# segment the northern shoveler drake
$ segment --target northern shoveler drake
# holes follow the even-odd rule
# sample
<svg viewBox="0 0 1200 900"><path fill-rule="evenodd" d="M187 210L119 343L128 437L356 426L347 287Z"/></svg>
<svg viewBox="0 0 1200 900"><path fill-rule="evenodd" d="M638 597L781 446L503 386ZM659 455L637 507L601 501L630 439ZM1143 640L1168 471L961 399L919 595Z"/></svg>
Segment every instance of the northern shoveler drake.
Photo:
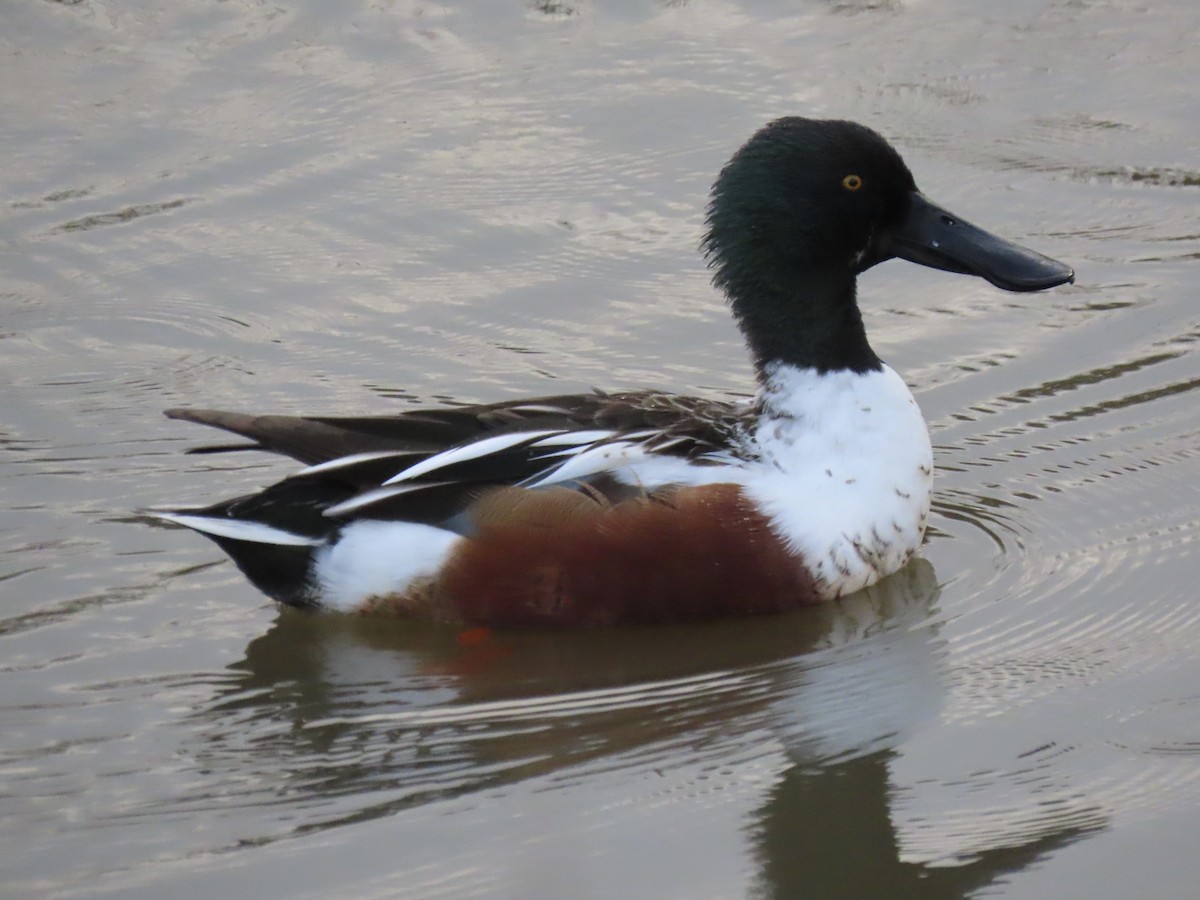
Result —
<svg viewBox="0 0 1200 900"><path fill-rule="evenodd" d="M780 611L842 596L867 586L904 566L921 545L930 508L933 460L926 424L905 382L871 350L856 301L856 275L893 257L952 272L977 275L1008 291L1038 291L1074 280L1072 268L983 231L925 199L900 155L876 132L853 122L788 117L763 126L727 163L712 189L702 249L752 352L759 385L753 401L739 404L646 391L573 395L369 417L258 416L198 409L169 409L167 416L224 429L308 466L265 490L201 509L158 512L158 517L201 532L219 545L261 591L284 604L305 608L398 615L491 626L590 626L632 622L666 622Z"/></svg>

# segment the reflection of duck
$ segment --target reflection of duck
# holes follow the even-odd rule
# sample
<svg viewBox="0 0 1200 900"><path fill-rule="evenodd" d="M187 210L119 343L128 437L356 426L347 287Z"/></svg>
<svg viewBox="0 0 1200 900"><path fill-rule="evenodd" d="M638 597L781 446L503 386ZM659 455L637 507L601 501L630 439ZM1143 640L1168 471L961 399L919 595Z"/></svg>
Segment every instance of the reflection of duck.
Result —
<svg viewBox="0 0 1200 900"><path fill-rule="evenodd" d="M232 741L229 766L254 765L245 755L247 746L262 746L262 767L312 774L316 792L331 778L369 802L370 786L381 778L402 789L405 807L450 785L462 793L582 766L673 764L674 757L701 758L736 740L809 762L876 751L926 721L940 706L939 654L928 612L938 593L931 564L920 559L904 571L837 603L775 617L699 623L668 629L633 627L555 633L511 631L493 633L477 645L463 646L454 630L350 617L332 619L284 613L269 631L249 644L226 694L197 715L214 726L205 765L221 769L225 740ZM253 724L282 722L293 726L281 731ZM854 728L847 728L847 711L853 711Z"/></svg>
<svg viewBox="0 0 1200 900"><path fill-rule="evenodd" d="M224 696L197 711L196 765L204 771L195 802L204 810L213 806L213 784L230 784L229 804L263 811L253 844L291 837L281 855L319 877L356 849L380 892L403 878L402 896L455 884L454 871L473 871L478 895L511 895L521 872L542 888L522 896L563 896L553 878L578 878L596 894L628 894L630 885L732 884L727 894L797 897L961 896L1027 864L1080 832L1070 821L1025 843L983 849L968 866L931 866L903 855L906 823L896 812L897 795L917 787L895 777L895 761L942 707L945 677L935 617L936 581L929 563L919 560L899 574L841 601L783 617L702 623L668 629L626 628L558 633L498 632L480 646L461 647L454 630L351 618L320 618L284 612L270 631L250 643ZM189 808L189 798L174 797L173 809ZM756 890L735 889L747 877Z"/></svg>
<svg viewBox="0 0 1200 900"><path fill-rule="evenodd" d="M575 625L671 621L784 610L854 592L901 568L921 543L929 508L933 457L924 423L908 388L868 345L856 299L856 275L893 256L983 278L1010 291L1038 291L1073 279L1071 268L978 230L925 200L900 156L877 134L855 123L784 118L765 127L734 155L713 187L704 248L753 354L761 389L747 407L651 392L563 396L378 418L259 417L200 410L172 410L169 415L230 430L310 467L256 495L161 517L197 529L221 545L260 589L286 604L411 615L456 622Z"/></svg>
<svg viewBox="0 0 1200 900"><path fill-rule="evenodd" d="M755 840L762 868L760 897L786 899L811 897L826 900L859 900L863 898L926 898L930 900L960 900L996 882L1000 876L1015 873L1099 827L1097 823L1065 816L1053 826L1022 841L997 841L968 859L931 865L920 859L906 858L892 800L896 789L890 769L894 753L885 750L817 770L796 765L786 771L759 812Z"/></svg>

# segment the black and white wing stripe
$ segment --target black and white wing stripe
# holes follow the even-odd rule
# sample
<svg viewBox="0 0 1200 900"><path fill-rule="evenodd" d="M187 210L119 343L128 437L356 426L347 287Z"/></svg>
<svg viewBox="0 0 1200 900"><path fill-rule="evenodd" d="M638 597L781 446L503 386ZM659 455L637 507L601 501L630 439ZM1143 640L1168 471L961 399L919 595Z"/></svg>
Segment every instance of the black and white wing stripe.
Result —
<svg viewBox="0 0 1200 900"><path fill-rule="evenodd" d="M732 404L651 392L615 394L595 393L471 407L417 411L389 417L338 418L255 416L204 410L169 410L169 416L221 428L251 439L251 447L282 453L309 464L283 482L298 488L306 484L336 490L337 500L323 506L326 519L377 518L438 522L455 516L486 488L504 485L536 487L567 482L585 482L628 461L655 456L675 457L696 464L731 461L741 443L747 411Z"/></svg>

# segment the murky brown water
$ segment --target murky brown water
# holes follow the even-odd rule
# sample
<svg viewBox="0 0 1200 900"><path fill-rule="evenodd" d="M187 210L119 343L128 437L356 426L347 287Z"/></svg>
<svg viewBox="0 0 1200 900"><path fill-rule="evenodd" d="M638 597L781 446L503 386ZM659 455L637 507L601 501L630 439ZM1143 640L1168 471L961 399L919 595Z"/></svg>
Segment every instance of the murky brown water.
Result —
<svg viewBox="0 0 1200 900"><path fill-rule="evenodd" d="M1200 412L1200 102L1196 4L1113 2L501 2L438 6L413 2L10 2L0 39L0 867L5 896L808 897L1193 897L1200 874ZM135 507L206 501L271 481L289 467L268 458L183 456L204 434L160 417L162 407L193 404L287 412L381 412L411 403L651 385L722 396L750 388L741 342L695 255L706 189L721 163L762 121L787 112L863 119L898 142L926 192L961 214L1077 266L1078 285L1043 295L1005 295L982 283L895 263L872 271L860 287L875 347L914 385L937 444L938 498L925 560L863 596L784 619L580 635L507 635L470 647L439 628L280 614L198 537L128 521Z"/></svg>

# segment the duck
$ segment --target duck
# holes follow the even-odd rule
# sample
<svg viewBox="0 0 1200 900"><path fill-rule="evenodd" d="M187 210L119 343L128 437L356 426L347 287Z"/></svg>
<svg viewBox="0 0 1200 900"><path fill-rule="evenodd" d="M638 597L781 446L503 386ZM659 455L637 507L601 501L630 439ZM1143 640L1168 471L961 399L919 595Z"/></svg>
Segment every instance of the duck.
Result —
<svg viewBox="0 0 1200 900"><path fill-rule="evenodd" d="M934 458L927 427L909 387L869 344L857 299L857 275L891 258L980 278L1005 291L1040 291L1074 281L1073 268L981 229L924 197L900 154L877 132L853 121L789 116L763 126L731 156L712 187L700 250L748 345L758 386L751 398L739 402L683 396L655 390L607 391L408 411L384 416L288 416L176 407L166 416L231 432L249 443L205 449L256 449L290 457L303 467L261 491L203 507L154 510L155 518L199 532L217 544L260 591L281 604L304 610L407 617L470 627L555 628L658 624L782 612L844 597L903 568L921 548L930 514Z"/></svg>

